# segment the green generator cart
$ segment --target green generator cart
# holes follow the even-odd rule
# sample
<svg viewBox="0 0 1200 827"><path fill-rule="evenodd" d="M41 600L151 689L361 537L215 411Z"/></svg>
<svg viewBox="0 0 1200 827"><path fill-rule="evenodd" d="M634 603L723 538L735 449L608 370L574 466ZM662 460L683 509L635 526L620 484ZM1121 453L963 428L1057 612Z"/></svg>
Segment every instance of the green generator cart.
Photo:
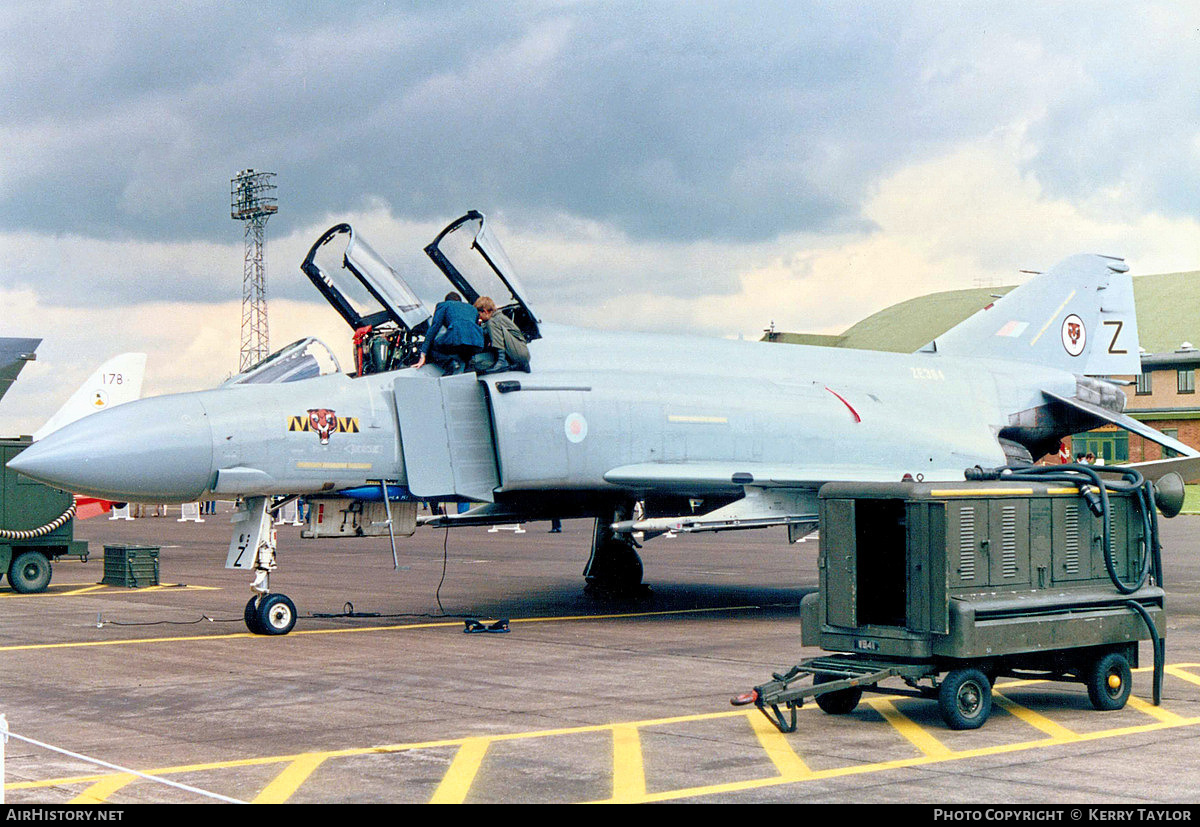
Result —
<svg viewBox="0 0 1200 827"><path fill-rule="evenodd" d="M855 709L864 690L935 699L949 728L972 729L983 725L991 711L991 686L1000 675L1084 683L1093 706L1101 710L1120 709L1128 700L1140 639L1153 641L1155 656L1154 703L1158 703L1162 678L1165 617L1156 503L1171 517L1182 502L1182 480L1161 481L1166 497L1132 469L1064 465L968 471L965 482L829 483L820 490L819 590L801 603L801 643L833 653L805 661L734 700L734 704L756 704L781 731L794 731L796 709L811 697L825 713L845 714Z"/></svg>
<svg viewBox="0 0 1200 827"><path fill-rule="evenodd" d="M44 591L49 585L52 575L52 561L67 556L88 560L87 542L73 539L75 506L73 495L31 480L8 469L8 462L31 443L30 437L0 439L0 459L4 467L0 471L0 575L6 576L12 588L19 593L34 593Z"/></svg>

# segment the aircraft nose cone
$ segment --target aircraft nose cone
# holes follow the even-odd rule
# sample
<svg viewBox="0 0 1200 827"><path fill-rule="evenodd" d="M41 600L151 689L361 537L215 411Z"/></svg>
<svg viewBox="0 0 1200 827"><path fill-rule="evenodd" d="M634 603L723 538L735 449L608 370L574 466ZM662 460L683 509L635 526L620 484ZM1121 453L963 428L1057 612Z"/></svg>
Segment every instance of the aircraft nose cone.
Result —
<svg viewBox="0 0 1200 827"><path fill-rule="evenodd" d="M135 401L87 417L52 433L29 447L8 463L10 468L45 483L76 493L118 501L175 502L194 500L208 487L212 471L212 433L205 408L195 394L180 394Z"/></svg>

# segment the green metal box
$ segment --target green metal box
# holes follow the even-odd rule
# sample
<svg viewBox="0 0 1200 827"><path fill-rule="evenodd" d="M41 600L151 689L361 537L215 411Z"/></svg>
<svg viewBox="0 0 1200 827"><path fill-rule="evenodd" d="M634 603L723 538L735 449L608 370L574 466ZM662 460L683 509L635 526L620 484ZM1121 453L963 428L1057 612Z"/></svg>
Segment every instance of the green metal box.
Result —
<svg viewBox="0 0 1200 827"><path fill-rule="evenodd" d="M159 585L159 547L118 545L104 545L104 569L103 584L135 588Z"/></svg>
<svg viewBox="0 0 1200 827"><path fill-rule="evenodd" d="M829 484L820 489L820 591L802 602L802 643L824 649L890 658L1001 659L1009 656L1135 643L1149 636L1144 622L1126 606L1130 600L1141 604L1160 629L1165 628L1164 591L1152 579L1130 594L1118 593L1107 571L1103 546L1103 521L1092 513L1076 488L1059 482L1005 482ZM1136 580L1146 561L1147 534L1132 495L1110 490L1110 529L1116 573L1124 580Z"/></svg>

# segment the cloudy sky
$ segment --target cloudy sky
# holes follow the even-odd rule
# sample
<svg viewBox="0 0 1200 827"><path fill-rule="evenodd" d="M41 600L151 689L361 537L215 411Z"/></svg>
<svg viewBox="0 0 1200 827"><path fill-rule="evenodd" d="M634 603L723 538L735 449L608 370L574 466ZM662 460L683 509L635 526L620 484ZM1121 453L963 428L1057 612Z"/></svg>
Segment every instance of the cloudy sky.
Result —
<svg viewBox="0 0 1200 827"><path fill-rule="evenodd" d="M314 333L347 355L349 331L297 269L307 249L326 227L347 220L414 283L435 284L421 248L449 221L473 207L490 216L542 319L595 326L757 338L771 322L785 331L836 332L894 302L933 291L1011 282L1079 251L1125 256L1136 274L1200 269L1200 6L1193 2L655 2L171 3L7 1L0 27L0 335L43 337L38 357L0 404L0 434L28 432L45 420L104 358L130 349L148 352L147 395L209 387L237 368L244 247L241 224L229 217L230 178L245 167L277 172L279 212L267 225L271 347Z"/></svg>

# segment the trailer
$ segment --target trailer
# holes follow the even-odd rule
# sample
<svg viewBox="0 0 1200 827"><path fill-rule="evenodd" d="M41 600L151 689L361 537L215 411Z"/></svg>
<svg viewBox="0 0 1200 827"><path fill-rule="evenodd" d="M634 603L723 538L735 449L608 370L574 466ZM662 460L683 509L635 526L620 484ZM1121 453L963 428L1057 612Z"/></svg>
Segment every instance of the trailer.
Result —
<svg viewBox="0 0 1200 827"><path fill-rule="evenodd" d="M830 483L820 489L819 589L801 602L801 643L835 654L808 659L732 700L735 705L754 704L783 732L795 731L797 710L810 698L829 715L853 712L865 691L937 700L944 721L952 730L982 727L991 712L991 687L999 676L1083 683L1096 710L1120 710L1128 700L1140 640L1152 641L1154 652L1154 704L1160 701L1164 653L1162 633L1166 620L1156 506L1168 517L1179 513L1184 489L1177 475L1160 480L1158 489L1133 469L1063 465L969 470L964 482Z"/></svg>
<svg viewBox="0 0 1200 827"><path fill-rule="evenodd" d="M88 548L86 541L75 540L73 534L75 507L73 494L34 481L8 469L8 462L33 442L29 436L0 440L0 576L7 576L10 586L19 593L33 593L45 591L52 579L52 562L66 556L87 562Z"/></svg>

